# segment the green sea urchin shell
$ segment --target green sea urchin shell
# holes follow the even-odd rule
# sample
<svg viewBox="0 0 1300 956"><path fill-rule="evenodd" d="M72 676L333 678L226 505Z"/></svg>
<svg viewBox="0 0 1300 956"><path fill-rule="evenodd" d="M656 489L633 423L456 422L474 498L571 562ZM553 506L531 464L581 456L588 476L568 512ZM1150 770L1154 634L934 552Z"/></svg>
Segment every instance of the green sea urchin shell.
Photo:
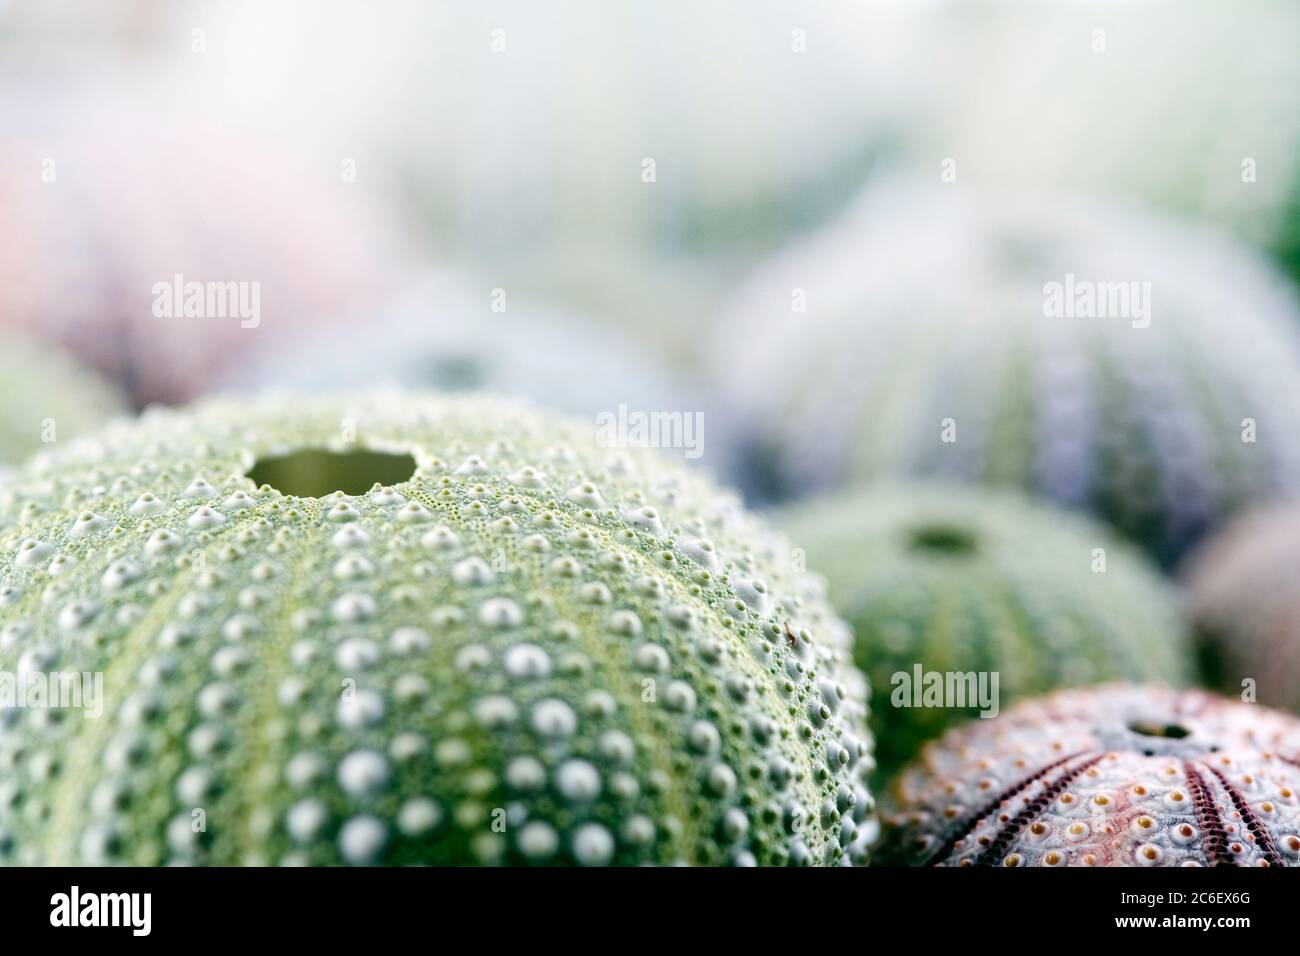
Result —
<svg viewBox="0 0 1300 956"><path fill-rule="evenodd" d="M940 866L1300 866L1300 722L1290 715L1197 690L1178 691L1155 685L1114 685L1093 689L1064 691L1022 703L993 720L975 720L935 741L897 780L883 815L887 833L882 852L888 862Z"/></svg>
<svg viewBox="0 0 1300 956"><path fill-rule="evenodd" d="M847 664L847 630L822 601L816 580L791 572L787 545L724 492L652 454L595 447L591 430L507 402L396 393L321 400L206 403L190 413L158 409L31 464L0 497L0 666L12 672L103 672L104 717L52 709L7 711L0 732L0 851L18 863L755 863L835 863L862 859L872 831L864 682ZM305 448L411 455L418 468L411 479L351 496L286 497L245 477L251 466Z"/></svg>
<svg viewBox="0 0 1300 956"><path fill-rule="evenodd" d="M594 0L573 0L545 9L524 0L508 0L488 8L425 2L386 18L368 15L362 30L383 22L394 35L426 35L428 42L380 45L386 60L374 69L340 73L356 61L356 28L344 17L322 17L321 45L338 44L338 56L317 58L324 82L306 82L300 69L270 79L262 62L233 79L236 87L262 80L249 93L263 107L267 82L296 94L292 108L325 106L325 123L337 123L339 110L324 92L333 84L383 85L369 97L377 106L360 117L376 130L376 161L392 162L430 237L449 249L498 262L575 241L660 252L732 250L770 243L833 207L890 139L918 88L897 78L909 61L892 55L883 39L909 36L910 24L881 5L819 5L795 11L776 0L725 0L688 10L664 5L614 6ZM276 14L290 24L302 12L292 5ZM465 121L486 114L497 116L499 125ZM404 77L396 90L384 75ZM253 7L260 25L268 13ZM273 71L285 64L265 57Z"/></svg>
<svg viewBox="0 0 1300 956"><path fill-rule="evenodd" d="M18 463L39 449L70 439L96 425L124 407L121 399L108 385L55 350L9 336L0 338L0 468Z"/></svg>
<svg viewBox="0 0 1300 956"><path fill-rule="evenodd" d="M715 351L737 407L752 408L772 436L767 453L786 490L804 490L901 474L1022 488L1102 518L1168 566L1235 509L1300 485L1300 307L1284 279L1247 250L1211 232L1097 204L1010 201L902 182L874 188L841 223L766 268L737 300Z"/></svg>
<svg viewBox="0 0 1300 956"><path fill-rule="evenodd" d="M956 157L962 187L1024 189L1043 186L1093 196L1122 196L1146 205L1221 223L1240 236L1273 252L1300 276L1300 64L1294 54L1300 39L1300 8L1286 0L1257 0L1249 17L1236 16L1214 0L1112 5L1100 18L1095 4L1071 1L1028 8L1014 0L978 0L947 12L942 45L931 55L945 66L944 96L918 122L915 132L937 156ZM1248 104L1240 101L1233 90L1255 90Z"/></svg>
<svg viewBox="0 0 1300 956"><path fill-rule="evenodd" d="M966 706L914 706L921 689L915 673L998 675L996 706L1059 687L1121 678L1181 682L1190 676L1191 652L1170 590L1141 555L1102 526L1012 494L933 485L917 489L886 487L835 496L790 510L782 524L811 566L828 577L830 598L856 631L854 656L875 691L871 717L882 775L894 770L943 729L985 708L972 697Z"/></svg>
<svg viewBox="0 0 1300 956"><path fill-rule="evenodd" d="M466 275L431 273L414 282L364 322L364 335L347 326L331 330L299 329L277 339L265 353L245 363L229 378L231 388L276 388L319 393L380 385L451 392L484 392L539 404L590 421L596 413L614 408L619 399L638 409L667 408L687 386L658 363L633 350L601 326L519 296L494 301L492 284ZM693 408L700 403L682 398L678 399Z"/></svg>

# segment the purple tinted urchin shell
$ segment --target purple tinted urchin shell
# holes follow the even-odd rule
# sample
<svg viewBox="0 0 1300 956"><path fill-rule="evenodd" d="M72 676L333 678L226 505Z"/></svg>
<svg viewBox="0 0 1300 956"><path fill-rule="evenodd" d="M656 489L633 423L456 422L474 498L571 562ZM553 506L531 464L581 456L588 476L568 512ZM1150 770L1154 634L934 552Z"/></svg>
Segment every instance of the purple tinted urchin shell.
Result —
<svg viewBox="0 0 1300 956"><path fill-rule="evenodd" d="M887 832L883 857L888 862L938 866L1300 866L1300 721L1283 713L1199 691L1180 691L1152 685L1110 685L1096 689L1058 692L1020 705L991 720L975 720L932 743L896 782L885 821Z"/></svg>
<svg viewBox="0 0 1300 956"><path fill-rule="evenodd" d="M764 435L755 457L778 493L792 495L879 478L923 477L1020 489L1106 521L1168 569L1237 509L1266 501L1300 484L1300 299L1269 265L1215 232L1138 210L1066 198L995 197L900 179L874 182L841 221L789 248L734 295L715 336L716 375L735 407L751 410ZM1125 308L1058 309L1054 297L1079 277L1140 277L1155 304L1144 320Z"/></svg>

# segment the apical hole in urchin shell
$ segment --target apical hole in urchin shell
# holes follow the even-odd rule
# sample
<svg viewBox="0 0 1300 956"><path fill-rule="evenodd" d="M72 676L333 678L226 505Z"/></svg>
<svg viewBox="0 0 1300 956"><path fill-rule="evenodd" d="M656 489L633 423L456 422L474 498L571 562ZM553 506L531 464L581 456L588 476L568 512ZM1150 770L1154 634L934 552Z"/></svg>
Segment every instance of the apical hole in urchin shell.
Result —
<svg viewBox="0 0 1300 956"><path fill-rule="evenodd" d="M436 382L442 391L473 391L487 388L491 377L490 371L479 357L468 354L452 354L422 364L414 377L421 381Z"/></svg>
<svg viewBox="0 0 1300 956"><path fill-rule="evenodd" d="M375 484L392 485L409 480L415 472L416 463L409 454L392 454L365 450L342 453L321 449L306 449L285 455L260 458L246 475L259 486L266 484L285 495L300 497L323 497L338 491L351 495L359 495L371 489Z"/></svg>
<svg viewBox="0 0 1300 956"><path fill-rule="evenodd" d="M909 546L913 551L960 556L974 553L977 548L977 540L975 534L961 527L943 524L916 526L909 531Z"/></svg>
<svg viewBox="0 0 1300 956"><path fill-rule="evenodd" d="M1191 735L1191 730L1178 724L1167 724L1151 721L1134 721L1127 726L1130 731L1141 736L1171 739L1182 739Z"/></svg>

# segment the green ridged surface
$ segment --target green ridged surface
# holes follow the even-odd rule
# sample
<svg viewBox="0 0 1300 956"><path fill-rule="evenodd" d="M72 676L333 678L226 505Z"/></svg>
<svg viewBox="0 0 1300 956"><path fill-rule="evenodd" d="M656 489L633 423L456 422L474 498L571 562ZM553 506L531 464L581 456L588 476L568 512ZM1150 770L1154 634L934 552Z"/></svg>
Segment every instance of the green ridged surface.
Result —
<svg viewBox="0 0 1300 956"><path fill-rule="evenodd" d="M848 631L823 602L816 579L790 571L788 544L716 487L647 452L595 447L591 430L505 402L394 394L331 399L209 403L190 413L157 410L31 465L0 497L0 669L103 671L105 708L99 720L56 709L11 711L0 730L0 853L11 863L761 863L861 862L875 826L865 778L872 766L862 678L848 665ZM244 477L256 461L307 448L411 454L419 467L412 479L351 497L289 498Z"/></svg>
<svg viewBox="0 0 1300 956"><path fill-rule="evenodd" d="M884 487L824 499L786 513L782 523L811 566L828 577L830 598L855 629L855 661L866 672L873 690L872 718L881 775L888 775L943 729L980 712L981 707L894 707L894 674L913 676L917 663L927 672L999 672L999 708L1023 696L1057 688L1117 678L1148 679L1179 683L1189 678L1190 650L1169 589L1138 553L1097 524L1011 495L934 486L910 489Z"/></svg>

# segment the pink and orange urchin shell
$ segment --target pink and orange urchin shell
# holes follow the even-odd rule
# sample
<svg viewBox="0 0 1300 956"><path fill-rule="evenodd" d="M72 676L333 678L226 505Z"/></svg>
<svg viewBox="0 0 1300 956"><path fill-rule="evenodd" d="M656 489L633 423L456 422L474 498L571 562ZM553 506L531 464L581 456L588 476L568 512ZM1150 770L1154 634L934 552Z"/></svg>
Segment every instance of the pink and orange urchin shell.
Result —
<svg viewBox="0 0 1300 956"><path fill-rule="evenodd" d="M354 183L343 182L337 156L285 152L212 116L197 115L133 85L93 85L84 79L68 87L0 99L0 327L57 343L128 391L137 404L186 401L258 347L271 333L291 328L306 332L373 306L386 287L395 240ZM178 275L183 283L240 284L249 308L185 309L160 299L160 286L175 287Z"/></svg>
<svg viewBox="0 0 1300 956"><path fill-rule="evenodd" d="M1187 610L1199 643L1204 675L1226 693L1250 685L1261 702L1300 714L1300 603L1294 598L1300 590L1300 501L1290 500L1251 510L1237 516L1198 550L1182 571L1187 597Z"/></svg>
<svg viewBox="0 0 1300 956"><path fill-rule="evenodd" d="M1146 685L1109 685L1099 688L1060 692L1023 703L992 719L976 719L931 743L897 780L887 810L882 862L943 866L1300 866L1300 720L1273 710L1203 692Z"/></svg>

